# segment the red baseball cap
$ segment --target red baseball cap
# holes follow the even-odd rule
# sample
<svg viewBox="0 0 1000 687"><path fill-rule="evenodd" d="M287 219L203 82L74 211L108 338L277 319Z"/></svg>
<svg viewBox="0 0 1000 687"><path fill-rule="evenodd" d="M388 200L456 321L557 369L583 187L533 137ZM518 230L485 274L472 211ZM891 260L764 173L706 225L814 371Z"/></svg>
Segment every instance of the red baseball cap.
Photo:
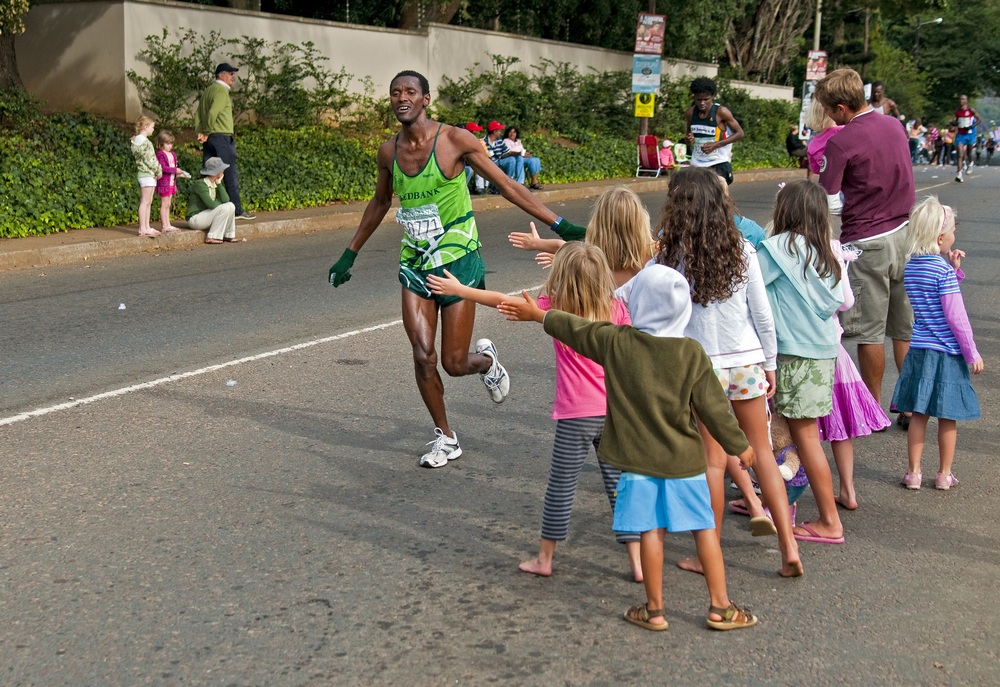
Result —
<svg viewBox="0 0 1000 687"><path fill-rule="evenodd" d="M493 132L499 130L505 129L504 125L496 121L491 121L487 127L488 132Z"/></svg>
<svg viewBox="0 0 1000 687"><path fill-rule="evenodd" d="M483 127L472 121L466 123L465 127L468 131L473 133L478 132L483 130Z"/></svg>

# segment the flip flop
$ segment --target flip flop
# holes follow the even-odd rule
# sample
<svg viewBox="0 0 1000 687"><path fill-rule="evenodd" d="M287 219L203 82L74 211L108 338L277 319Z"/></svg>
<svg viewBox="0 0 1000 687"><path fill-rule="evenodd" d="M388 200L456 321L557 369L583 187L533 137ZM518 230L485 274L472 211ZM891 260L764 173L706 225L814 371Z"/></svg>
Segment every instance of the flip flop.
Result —
<svg viewBox="0 0 1000 687"><path fill-rule="evenodd" d="M727 506L728 510L732 513L741 515L750 516L751 514L749 510L743 505L739 505L744 502L741 500L734 500L728 502Z"/></svg>
<svg viewBox="0 0 1000 687"><path fill-rule="evenodd" d="M777 531L773 521L767 516L759 516L751 518L751 533L753 537L776 535Z"/></svg>
<svg viewBox="0 0 1000 687"><path fill-rule="evenodd" d="M223 240L217 239L206 239L204 243L209 244L215 245L224 243L223 242Z"/></svg>
<svg viewBox="0 0 1000 687"><path fill-rule="evenodd" d="M798 524L798 528L806 531L809 535L793 534L794 538L798 541L817 543L836 545L843 544L846 539L842 536L838 538L822 536L807 524Z"/></svg>

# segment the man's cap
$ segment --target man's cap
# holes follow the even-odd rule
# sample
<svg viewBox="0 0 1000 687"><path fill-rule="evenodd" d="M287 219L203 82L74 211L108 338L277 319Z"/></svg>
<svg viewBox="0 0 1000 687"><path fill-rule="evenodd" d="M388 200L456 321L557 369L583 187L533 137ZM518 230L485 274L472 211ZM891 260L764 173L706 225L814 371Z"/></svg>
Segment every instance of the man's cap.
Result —
<svg viewBox="0 0 1000 687"><path fill-rule="evenodd" d="M487 127L488 132L492 133L492 132L505 129L504 125L496 121L490 121Z"/></svg>
<svg viewBox="0 0 1000 687"><path fill-rule="evenodd" d="M238 68L234 67L228 63L221 63L216 67L215 72L215 76L217 76L221 73L226 72L231 73L235 73L239 71Z"/></svg>
<svg viewBox="0 0 1000 687"><path fill-rule="evenodd" d="M465 124L466 131L467 130L474 133L482 131L483 127L472 121L470 121Z"/></svg>

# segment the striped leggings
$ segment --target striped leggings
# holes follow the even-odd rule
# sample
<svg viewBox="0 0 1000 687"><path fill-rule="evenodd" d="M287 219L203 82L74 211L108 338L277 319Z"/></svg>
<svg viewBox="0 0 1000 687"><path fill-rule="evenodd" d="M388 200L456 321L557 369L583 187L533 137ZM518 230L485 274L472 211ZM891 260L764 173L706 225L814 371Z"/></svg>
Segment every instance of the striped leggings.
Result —
<svg viewBox="0 0 1000 687"><path fill-rule="evenodd" d="M557 420L553 450L543 511L541 538L554 541L563 541L567 538L572 507L579 476L591 445L597 450L603 431L605 418L601 416ZM605 490L613 513L615 504L617 484L621 474L619 470L598 460ZM639 533L616 533L616 540L620 543L639 540Z"/></svg>

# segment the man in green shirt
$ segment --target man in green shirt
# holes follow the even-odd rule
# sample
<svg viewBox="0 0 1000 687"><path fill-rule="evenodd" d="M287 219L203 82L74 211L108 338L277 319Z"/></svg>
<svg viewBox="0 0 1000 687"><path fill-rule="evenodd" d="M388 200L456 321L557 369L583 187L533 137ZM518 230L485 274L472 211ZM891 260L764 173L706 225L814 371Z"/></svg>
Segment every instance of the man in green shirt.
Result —
<svg viewBox="0 0 1000 687"><path fill-rule="evenodd" d="M566 238L582 237L584 229L570 224L540 203L523 185L513 182L488 156L481 142L469 131L430 120L425 112L431 101L428 80L416 71L401 71L390 83L390 102L402 131L381 145L377 153L378 174L375 195L366 208L358 228L347 249L329 271L329 281L335 288L349 280L356 255L381 223L390 208L394 194L400 197L400 209L396 216L404 231L401 249L399 279L402 285L403 325L412 346L417 385L436 428L431 450L422 456L420 465L440 468L463 453L448 421L435 344L439 317L441 321L441 364L451 377L479 373L493 402L502 403L510 387L507 372L498 362L496 348L487 338L477 341L475 353L470 351L476 303L431 293L424 279L429 274L443 275L445 268L468 286L485 288L485 268L479 254L480 243L464 171L466 164L500 190L501 195Z"/></svg>
<svg viewBox="0 0 1000 687"><path fill-rule="evenodd" d="M238 69L227 63L220 63L215 70L216 80L201 94L194 122L198 140L203 144L203 162L207 162L210 158L217 157L230 166L225 170L224 184L229 197L236 207L236 219L253 220L256 216L245 211L241 203L238 185L239 179L236 162L236 149L234 135L234 123L230 91Z"/></svg>

